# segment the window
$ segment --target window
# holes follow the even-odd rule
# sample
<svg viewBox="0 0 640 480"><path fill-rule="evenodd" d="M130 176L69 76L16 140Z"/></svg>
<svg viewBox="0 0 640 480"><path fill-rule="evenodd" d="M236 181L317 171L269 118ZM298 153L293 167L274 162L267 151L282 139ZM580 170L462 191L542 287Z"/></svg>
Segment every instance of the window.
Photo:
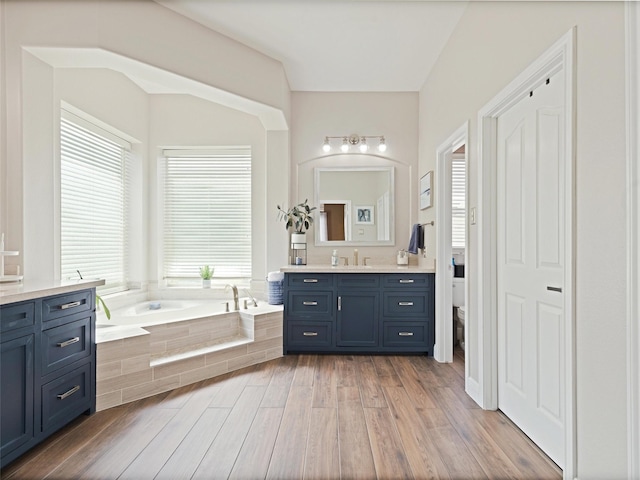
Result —
<svg viewBox="0 0 640 480"><path fill-rule="evenodd" d="M466 199L465 182L466 178L465 155L460 155L454 154L452 160L452 248L465 248L466 212Z"/></svg>
<svg viewBox="0 0 640 480"><path fill-rule="evenodd" d="M199 268L205 264L214 267L214 281L251 279L251 153L249 147L234 147L203 150L164 150L164 216L163 275L167 285L194 284L194 279L199 278Z"/></svg>
<svg viewBox="0 0 640 480"><path fill-rule="evenodd" d="M126 172L131 146L125 141L62 109L61 120L61 188L61 279L78 278L78 271L85 278L103 278L106 284L100 288L101 293L110 293L127 289L127 258L126 211L127 205Z"/></svg>

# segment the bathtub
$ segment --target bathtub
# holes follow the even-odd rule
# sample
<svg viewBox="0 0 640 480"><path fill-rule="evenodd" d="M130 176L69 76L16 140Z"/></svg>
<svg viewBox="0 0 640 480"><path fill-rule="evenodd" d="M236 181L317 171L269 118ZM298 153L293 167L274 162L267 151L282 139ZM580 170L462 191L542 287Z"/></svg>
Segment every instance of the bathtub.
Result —
<svg viewBox="0 0 640 480"><path fill-rule="evenodd" d="M98 329L110 326L121 326L144 327L209 317L220 314L226 313L226 302L211 300L149 300L112 310L110 320L102 313L98 315L97 323Z"/></svg>
<svg viewBox="0 0 640 480"><path fill-rule="evenodd" d="M282 325L283 307L264 303L237 311L226 312L226 300L141 300L133 305L118 306L111 310L111 319L107 320L103 312L98 314L96 335L97 353L97 409L102 410L207 379L282 356Z"/></svg>

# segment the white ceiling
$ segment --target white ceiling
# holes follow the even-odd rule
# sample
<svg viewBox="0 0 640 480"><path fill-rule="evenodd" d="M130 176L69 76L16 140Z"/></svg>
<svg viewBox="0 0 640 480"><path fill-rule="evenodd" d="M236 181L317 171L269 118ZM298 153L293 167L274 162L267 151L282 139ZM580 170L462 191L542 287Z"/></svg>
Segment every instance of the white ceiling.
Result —
<svg viewBox="0 0 640 480"><path fill-rule="evenodd" d="M261 0L156 0L161 4L198 22L282 62L292 91L419 91L465 9L468 1L377 1L285 0L281 1Z"/></svg>

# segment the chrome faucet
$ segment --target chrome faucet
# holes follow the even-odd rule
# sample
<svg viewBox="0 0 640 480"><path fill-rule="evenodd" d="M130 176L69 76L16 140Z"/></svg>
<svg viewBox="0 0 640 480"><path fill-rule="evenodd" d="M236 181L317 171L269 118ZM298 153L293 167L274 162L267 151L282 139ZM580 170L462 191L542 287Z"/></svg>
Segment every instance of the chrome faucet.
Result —
<svg viewBox="0 0 640 480"><path fill-rule="evenodd" d="M251 300L255 308L256 307L258 306L257 301L251 294L248 290L242 290Z"/></svg>
<svg viewBox="0 0 640 480"><path fill-rule="evenodd" d="M238 291L236 286L235 285L227 284L225 287L225 292L230 286L233 292L234 305L234 309L235 311L239 311L240 310L239 305Z"/></svg>
<svg viewBox="0 0 640 480"><path fill-rule="evenodd" d="M356 249L354 249L354 265L358 266L358 250Z"/></svg>

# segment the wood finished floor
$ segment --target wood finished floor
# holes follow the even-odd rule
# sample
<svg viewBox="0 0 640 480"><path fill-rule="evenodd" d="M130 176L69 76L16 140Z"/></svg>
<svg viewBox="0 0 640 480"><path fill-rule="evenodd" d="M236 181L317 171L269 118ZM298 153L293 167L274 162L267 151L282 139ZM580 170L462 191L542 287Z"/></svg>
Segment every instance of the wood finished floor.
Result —
<svg viewBox="0 0 640 480"><path fill-rule="evenodd" d="M440 364L428 357L292 355L136 402L80 418L2 470L1 479L227 479L406 479L446 478L457 479L560 479L563 473L500 412L482 411L464 392L464 359L458 351L453 364Z"/></svg>

